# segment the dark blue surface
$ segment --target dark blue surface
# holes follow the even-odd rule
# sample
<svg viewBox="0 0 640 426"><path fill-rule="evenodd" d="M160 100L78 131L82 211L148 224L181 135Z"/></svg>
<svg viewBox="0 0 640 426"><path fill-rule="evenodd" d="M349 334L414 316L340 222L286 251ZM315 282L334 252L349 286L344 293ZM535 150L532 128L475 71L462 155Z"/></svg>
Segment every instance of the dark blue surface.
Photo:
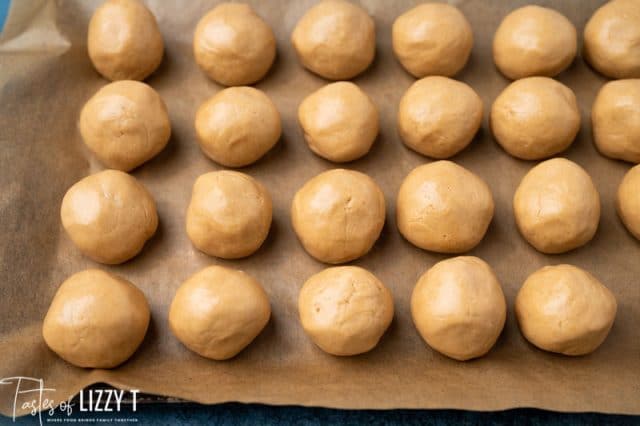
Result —
<svg viewBox="0 0 640 426"><path fill-rule="evenodd" d="M94 413L88 416L77 412L72 415L72 419L81 420L84 416L93 419L130 419L135 421L119 424L158 425L212 424L217 425L288 425L355 424L382 425L474 425L479 424L508 425L640 425L640 417L588 413L570 414L531 409L519 409L500 412L475 412L455 410L389 410L385 411L363 410L337 410L321 408L308 408L292 406L277 407L254 404L247 405L234 403L206 406L188 403L175 404L165 403L140 405L134 414L129 406L120 413L108 415ZM15 423L9 418L0 416L0 425L25 425L38 424L37 417L26 416L16 419ZM0 0L0 28L3 28L8 12L10 0ZM57 424L46 421L48 416L44 415L43 424ZM56 419L64 420L62 416L56 415Z"/></svg>

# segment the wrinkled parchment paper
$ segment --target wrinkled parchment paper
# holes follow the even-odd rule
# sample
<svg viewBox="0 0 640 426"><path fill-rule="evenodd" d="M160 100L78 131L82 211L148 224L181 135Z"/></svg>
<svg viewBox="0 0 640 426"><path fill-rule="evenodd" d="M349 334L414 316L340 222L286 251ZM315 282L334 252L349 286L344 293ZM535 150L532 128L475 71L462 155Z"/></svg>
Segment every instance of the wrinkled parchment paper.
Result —
<svg viewBox="0 0 640 426"><path fill-rule="evenodd" d="M283 138L263 160L241 170L264 182L274 200L274 223L266 243L255 255L240 261L221 261L194 250L184 230L185 213L194 179L203 173L221 168L199 152L192 123L197 106L222 88L205 78L192 59L191 40L196 23L217 1L148 0L165 39L166 54L160 69L146 81L165 98L171 118L174 133L165 151L132 173L148 187L157 201L161 227L139 256L121 266L101 266L82 256L63 232L59 218L59 206L66 189L81 178L104 168L85 149L76 126L82 104L106 82L93 70L86 51L87 23L98 2L81 0L15 0L0 45L0 378L19 376L42 378L56 401L66 399L88 384L101 381L120 387L207 403L233 401L357 408L455 408L491 410L519 407L537 407L555 410L640 413L640 244L628 234L614 212L614 193L629 165L599 156L592 143L588 114L595 94L605 81L580 59L558 78L577 93L583 121L578 139L564 155L582 166L591 174L601 195L603 210L599 229L591 244L567 254L550 256L538 253L518 235L510 204L519 179L536 163L510 158L491 138L486 119L492 101L508 83L496 70L491 59L491 39L503 15L527 1L455 1L470 20L476 38L471 60L459 77L477 90L485 103L485 122L476 140L454 160L487 180L496 200L496 215L483 242L471 252L491 263L501 281L510 307L505 331L492 351L484 358L462 364L433 352L423 342L411 323L409 301L414 283L423 272L445 256L421 251L402 239L395 226L395 197L403 176L428 160L402 146L394 126L399 99L414 79L402 69L392 54L390 32L393 19L419 1L362 0L361 4L376 19L377 53L372 68L354 80L374 99L381 111L381 133L370 154L346 166L369 174L381 185L387 200L387 223L372 252L354 263L372 271L393 291L397 313L393 324L376 349L362 356L339 358L324 354L305 337L297 318L297 293L306 278L325 267L306 254L291 229L289 207L295 191L310 177L336 166L310 153L296 121L297 106L304 97L327 82L301 68L288 41L294 24L315 1L272 0L250 2L274 29L278 42L278 59L266 78L256 85L273 99L283 116ZM41 321L59 284L72 273L96 266L124 276L143 290L152 306L152 323L143 345L127 363L112 371L79 369L64 362L47 349L41 336ZM547 264L571 263L590 270L614 292L620 306L614 327L604 345L590 356L571 358L543 352L528 344L519 333L512 307L516 292L528 274ZM245 270L261 280L272 302L273 319L254 343L230 362L213 362L189 352L171 335L167 323L167 309L178 285L193 273L210 264L221 264ZM580 31L601 0L535 1L562 11ZM0 386L0 413L11 414L14 386Z"/></svg>

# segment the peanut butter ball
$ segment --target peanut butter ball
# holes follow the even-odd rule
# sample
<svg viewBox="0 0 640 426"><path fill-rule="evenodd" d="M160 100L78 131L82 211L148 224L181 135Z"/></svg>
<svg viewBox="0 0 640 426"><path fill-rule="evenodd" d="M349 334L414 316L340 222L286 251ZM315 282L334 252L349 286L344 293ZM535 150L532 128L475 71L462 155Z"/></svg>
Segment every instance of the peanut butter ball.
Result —
<svg viewBox="0 0 640 426"><path fill-rule="evenodd" d="M396 213L397 225L400 232L409 242L422 249L443 253L461 253L471 250L482 240L492 219L494 211L494 202L490 189L482 179L466 169L450 161L442 160L420 166L414 169L402 182L397 199Z"/></svg>
<svg viewBox="0 0 640 426"><path fill-rule="evenodd" d="M521 332L528 341L541 349L566 355L584 355L592 352L598 348L606 338L613 324L616 315L617 303L613 293L588 272L572 265L563 264L543 267L529 276L518 293L515 302L515 311Z"/></svg>
<svg viewBox="0 0 640 426"><path fill-rule="evenodd" d="M211 79L221 84L229 86L237 86L253 84L264 77L274 62L276 51L276 40L271 28L248 4L240 3L221 3L206 14L197 25L193 41L194 56L197 63Z"/></svg>
<svg viewBox="0 0 640 426"><path fill-rule="evenodd" d="M281 135L281 124L280 115L275 105L265 93L252 87L230 87L219 92L200 106L196 114L195 126L199 144L203 152L215 162L228 167L242 167L254 163L268 152L277 142Z"/></svg>
<svg viewBox="0 0 640 426"><path fill-rule="evenodd" d="M270 195L262 184L248 175L233 171L217 171L201 175L194 184L191 201L187 210L186 229L188 235L195 247L209 255L227 259L232 259L246 257L258 250L268 235L272 219L272 203Z"/></svg>
<svg viewBox="0 0 640 426"><path fill-rule="evenodd" d="M300 319L303 329L316 345L329 354L340 356L355 355L370 351L376 346L393 319L394 309L392 296L389 290L373 274L362 268L353 266L328 268L312 276L306 281L299 294L298 304Z"/></svg>
<svg viewBox="0 0 640 426"><path fill-rule="evenodd" d="M60 213L63 226L68 235L82 253L95 261L106 264L117 264L125 262L138 254L142 249L146 241L153 236L158 225L158 219L155 202L147 189L132 176L118 170L105 170L82 179L73 185L66 193L63 199Z"/></svg>
<svg viewBox="0 0 640 426"><path fill-rule="evenodd" d="M504 18L495 34L493 42L493 55L496 66L507 77L514 80L532 76L542 76L553 77L565 70L573 61L577 52L577 33L575 27L565 16L553 9L533 5L529 5L515 10Z"/></svg>
<svg viewBox="0 0 640 426"><path fill-rule="evenodd" d="M379 118L377 108L369 96L354 84L350 82L337 82L325 86L306 97L298 108L298 120L304 132L304 136L311 150L318 155L333 162L348 162L359 158L368 153L377 136L379 128Z"/></svg>
<svg viewBox="0 0 640 426"><path fill-rule="evenodd" d="M89 24L87 44L89 56L94 66L99 73L109 80L143 80L157 69L162 60L164 48L163 40L154 16L139 0L106 0L94 13Z"/></svg>
<svg viewBox="0 0 640 426"><path fill-rule="evenodd" d="M143 341L150 319L150 309L144 294L130 282L116 275L95 269L89 269L73 275L61 284L53 299L43 322L42 334L48 347L66 361L79 367L90 368L114 368L129 359Z"/></svg>
<svg viewBox="0 0 640 426"><path fill-rule="evenodd" d="M171 133L171 127L167 109L162 99L154 89L141 82L126 80L111 83L103 87L87 101L80 114L79 127L83 140L87 146L103 164L110 168L125 171L130 171L157 155L168 143Z"/></svg>
<svg viewBox="0 0 640 426"><path fill-rule="evenodd" d="M194 274L179 287L171 304L169 314L169 323L172 333L190 350L204 357L216 360L224 360L234 357L254 340L268 323L271 313L270 303L267 295L259 282L247 273L219 266L210 266Z"/></svg>
<svg viewBox="0 0 640 426"><path fill-rule="evenodd" d="M618 214L628 231L636 238L640 241L640 164L629 170L624 177L617 191L617 201L616 205Z"/></svg>
<svg viewBox="0 0 640 426"><path fill-rule="evenodd" d="M640 78L640 3L636 0L615 0L606 3L596 11L587 23L584 32L584 52L585 60L599 72L608 77L617 79L630 78Z"/></svg>
<svg viewBox="0 0 640 426"><path fill-rule="evenodd" d="M423 3L402 14L394 21L392 29L392 39L393 51L404 68L415 77L420 78L430 75L438 75L450 77L455 75L464 67L468 60L474 43L474 39L471 27L466 18L459 9L452 5L440 3Z"/></svg>
<svg viewBox="0 0 640 426"><path fill-rule="evenodd" d="M428 345L440 353L457 360L464 361L485 355L495 344L505 324L507 308L505 298L500 284L491 267L481 259L471 256L462 256L444 260L437 263L420 277L413 291L411 299L411 309L413 320L419 332Z"/></svg>
<svg viewBox="0 0 640 426"><path fill-rule="evenodd" d="M293 227L299 239L307 252L321 262L336 264L347 262L360 257L368 252L378 238L385 222L385 200L382 191L370 177L360 172L342 169L334 169L322 173L309 180L295 195L291 207L291 214Z"/></svg>
<svg viewBox="0 0 640 426"><path fill-rule="evenodd" d="M580 128L580 114L576 98L572 90L557 81L547 77L528 77L511 83L498 97L493 103L490 118L490 125L497 142L512 156L526 160L538 160L548 158L565 150L572 144Z"/></svg>
<svg viewBox="0 0 640 426"><path fill-rule="evenodd" d="M594 142L600 153L612 159L618 159L633 163L640 163L640 79L625 79L606 83L599 91L592 108L592 125Z"/></svg>
<svg viewBox="0 0 640 426"><path fill-rule="evenodd" d="M465 83L444 77L432 76L417 81L407 90L400 102L397 120L399 133L404 143L410 148L421 154L438 159L448 158L460 152L471 142L481 125L483 114L483 105L482 101L475 91Z"/></svg>
<svg viewBox="0 0 640 426"><path fill-rule="evenodd" d="M543 162L532 168L523 178L514 195L513 206L517 226L525 239L539 251L550 254L563 253L584 245L592 239L596 232L600 217L600 201L598 192L587 172L575 163L563 158L555 158Z"/></svg>
<svg viewBox="0 0 640 426"><path fill-rule="evenodd" d="M374 59L375 51L375 25L373 20L364 9L357 5L347 1L339 0L326 0L318 3L306 12L304 16L299 20L292 34L291 39L293 46L302 65L309 70L329 80L347 80L352 78L366 70Z"/></svg>

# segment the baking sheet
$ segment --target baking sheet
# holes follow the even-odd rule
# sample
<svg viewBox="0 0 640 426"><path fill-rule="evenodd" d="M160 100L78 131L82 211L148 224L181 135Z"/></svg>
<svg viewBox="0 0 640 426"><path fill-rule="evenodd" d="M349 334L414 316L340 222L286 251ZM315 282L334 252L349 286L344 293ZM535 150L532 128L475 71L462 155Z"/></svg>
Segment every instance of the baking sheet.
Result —
<svg viewBox="0 0 640 426"><path fill-rule="evenodd" d="M472 253L491 263L502 283L510 307L506 327L494 349L484 358L461 364L429 350L411 324L409 298L418 276L445 256L421 251L402 239L395 225L395 197L402 179L411 169L429 160L405 148L396 133L395 120L399 99L413 81L392 56L390 32L393 19L419 1L362 0L361 4L376 19L377 51L373 66L355 80L381 108L381 133L369 155L346 166L367 173L381 185L387 199L387 223L371 253L353 263L371 270L392 290L397 316L376 350L358 357L338 358L324 354L306 338L297 319L297 293L306 278L326 267L306 254L291 229L289 207L294 193L308 178L336 166L310 153L295 117L299 102L327 82L301 68L288 39L296 21L314 2L310 0L249 1L275 30L278 43L278 59L266 78L256 85L274 100L283 118L283 139L263 160L242 170L263 182L273 196L274 222L268 239L257 253L244 260L224 261L206 256L192 247L184 230L185 214L193 182L200 174L221 168L200 154L192 122L198 105L221 89L198 70L191 53L191 37L197 22L217 1L146 1L158 19L167 50L160 69L146 81L166 99L173 127L173 137L164 152L132 173L149 188L157 202L161 226L139 256L120 266L101 266L82 256L63 232L58 211L65 190L80 178L103 169L83 146L76 123L83 103L105 83L90 65L85 43L88 20L99 2L80 0L13 0L7 26L0 40L0 377L26 376L43 379L57 402L96 382L207 403L234 401L354 408L458 408L480 410L532 407L566 411L595 411L640 414L640 280L640 244L627 233L614 212L614 193L629 165L599 156L592 144L589 117L591 102L605 80L579 60L558 78L577 93L583 120L581 132L565 156L582 165L592 176L600 192L603 206L600 227L591 244L567 254L550 256L538 253L518 235L511 210L511 198L520 179L535 163L514 159L500 149L488 132L487 113L494 98L509 83L496 71L490 56L492 36L503 15L527 1L456 1L472 24L476 42L468 65L458 77L477 89L485 104L483 128L471 145L453 159L482 177L492 187L497 211L484 241ZM47 349L40 335L41 321L59 284L72 273L96 266L124 276L143 290L152 306L152 322L144 344L128 362L113 371L82 369L66 364ZM527 275L546 264L571 263L590 270L614 292L620 304L615 324L603 347L587 357L569 358L540 351L526 342L518 331L512 307L516 292ZM272 302L273 318L262 334L242 354L227 362L210 361L186 350L170 333L167 322L168 305L178 285L194 272L216 263L245 270L261 280ZM562 11L580 31L601 1L535 1ZM12 414L13 386L0 386L0 413Z"/></svg>

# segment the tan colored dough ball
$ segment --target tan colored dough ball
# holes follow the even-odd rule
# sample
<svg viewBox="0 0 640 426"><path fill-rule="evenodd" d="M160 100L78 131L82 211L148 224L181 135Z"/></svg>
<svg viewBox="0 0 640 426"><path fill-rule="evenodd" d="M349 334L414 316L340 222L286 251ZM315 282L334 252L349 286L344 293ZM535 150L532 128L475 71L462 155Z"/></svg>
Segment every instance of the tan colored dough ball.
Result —
<svg viewBox="0 0 640 426"><path fill-rule="evenodd" d="M87 44L89 56L94 66L99 73L109 80L143 80L156 70L162 60L164 49L164 43L154 15L138 0L106 0L94 13L89 24Z"/></svg>
<svg viewBox="0 0 640 426"><path fill-rule="evenodd" d="M592 126L594 142L599 152L610 158L622 160L633 163L640 163L640 79L627 79L608 82L599 91L592 108Z"/></svg>
<svg viewBox="0 0 640 426"><path fill-rule="evenodd" d="M563 158L555 158L543 162L534 167L524 176L514 195L513 206L517 226L524 238L539 251L550 254L563 253L582 246L589 242L596 233L600 217L600 201L598 192L587 172L575 163Z"/></svg>
<svg viewBox="0 0 640 426"><path fill-rule="evenodd" d="M455 75L464 67L468 60L474 43L474 39L471 27L466 18L459 9L452 5L440 3L423 3L400 15L394 22L392 28L392 44L395 55L405 69L415 77L420 78L430 75L438 75L450 77Z"/></svg>
<svg viewBox="0 0 640 426"><path fill-rule="evenodd" d="M379 122L378 109L369 96L353 83L349 82L338 82L327 85L312 93L303 100L298 109L298 120L304 132L304 136L311 150L318 155L333 162L347 162L360 158L368 153L377 136L379 128Z"/></svg>
<svg viewBox="0 0 640 426"><path fill-rule="evenodd" d="M595 351L603 342L611 329L616 315L617 303L613 293L588 272L572 265L563 264L543 267L528 277L517 294L515 305L515 311L521 332L528 341L541 349L566 355L584 355Z"/></svg>
<svg viewBox="0 0 640 426"><path fill-rule="evenodd" d="M625 175L618 189L616 202L617 212L623 223L630 233L640 241L640 164L629 170Z"/></svg>
<svg viewBox="0 0 640 426"><path fill-rule="evenodd" d="M505 297L498 279L490 266L481 259L471 256L462 256L444 260L437 263L420 277L413 291L411 299L411 312L414 323L420 334L429 346L448 357L462 361L483 356L494 346L505 324L507 311Z"/></svg>
<svg viewBox="0 0 640 426"><path fill-rule="evenodd" d="M268 152L278 141L282 133L280 115L275 105L265 93L251 87L230 87L219 92L201 105L196 114L195 126L199 144L203 152L212 160L227 167L242 167L254 163Z"/></svg>
<svg viewBox="0 0 640 426"><path fill-rule="evenodd" d="M81 252L95 261L106 264L117 264L125 262L138 254L142 249L146 241L152 237L158 227L158 219L155 202L148 190L132 176L118 170L105 170L82 179L73 185L66 193L63 199L60 213L63 226L67 234Z"/></svg>
<svg viewBox="0 0 640 426"><path fill-rule="evenodd" d="M248 4L240 3L221 3L206 14L199 22L196 28L193 43L194 56L197 63L211 79L221 84L229 86L237 86L253 84L264 77L273 63L276 55L276 40L271 28Z"/></svg>
<svg viewBox="0 0 640 426"><path fill-rule="evenodd" d="M301 324L305 332L317 346L327 353L339 356L357 355L372 350L378 343L393 319L394 311L392 295L382 282L371 273L363 268L352 266L327 268L309 278L301 289L298 300L298 306Z"/></svg>
<svg viewBox="0 0 640 426"><path fill-rule="evenodd" d="M309 70L325 78L332 80L347 80L352 78L366 70L374 59L375 53L375 25L373 20L364 9L353 3L341 0L325 0L318 3L307 11L297 23L291 37L292 44L302 65Z"/></svg>
<svg viewBox="0 0 640 426"><path fill-rule="evenodd" d="M482 240L492 219L494 211L494 202L490 189L484 181L472 172L450 161L442 160L417 167L403 180L397 197L396 216L399 231L409 242L422 249L443 253L461 253L471 250Z"/></svg>
<svg viewBox="0 0 640 426"><path fill-rule="evenodd" d="M73 275L61 284L54 297L44 319L42 333L48 347L66 361L79 367L90 368L114 368L129 359L141 344L147 331L150 318L150 309L144 294L130 282L118 276L96 269L89 269Z"/></svg>
<svg viewBox="0 0 640 426"><path fill-rule="evenodd" d="M247 273L219 266L210 266L198 272L185 281L178 289L171 304L169 312L169 323L172 333L190 350L204 357L216 360L224 360L234 357L254 340L268 323L271 313L270 303L267 295L259 282Z"/></svg>
<svg viewBox="0 0 640 426"><path fill-rule="evenodd" d="M640 78L640 3L636 0L615 0L606 3L595 12L587 23L584 30L584 57L597 71L608 77L617 79L630 78Z"/></svg>
<svg viewBox="0 0 640 426"><path fill-rule="evenodd" d="M100 161L108 167L124 171L130 171L157 155L167 144L171 135L171 125L166 106L157 91L142 82L130 81L113 82L103 87L87 101L80 114L79 127L84 142Z"/></svg>
<svg viewBox="0 0 640 426"><path fill-rule="evenodd" d="M385 222L385 198L379 186L368 176L359 172L342 169L334 169L322 173L307 181L295 194L291 208L291 213L293 228L306 251L317 260L332 264L348 262L366 254L378 238Z"/></svg>
<svg viewBox="0 0 640 426"><path fill-rule="evenodd" d="M209 255L227 259L234 259L249 256L259 248L267 237L272 219L272 202L269 193L262 184L248 175L233 171L218 171L206 173L198 177L193 187L191 200L187 210L186 229L188 235L195 247Z"/></svg>
<svg viewBox="0 0 640 426"><path fill-rule="evenodd" d="M434 76L424 78L416 82L409 88L400 101L397 119L399 133L403 141L408 147L421 154L438 159L444 159L453 156L461 151L471 142L481 125L483 114L483 105L482 101L475 91L465 83L444 77Z"/></svg>
<svg viewBox="0 0 640 426"><path fill-rule="evenodd" d="M577 54L577 33L575 27L565 16L553 9L533 5L529 5L514 10L503 19L496 32L493 41L493 57L496 65L502 74L509 78L514 80L532 76L540 76L555 77L570 66Z"/></svg>
<svg viewBox="0 0 640 426"><path fill-rule="evenodd" d="M562 152L572 144L580 128L580 112L575 95L572 90L561 83L548 77L528 77L511 83L496 99L491 108L490 125L495 138L505 151L515 157L526 160L538 160L547 158Z"/></svg>

